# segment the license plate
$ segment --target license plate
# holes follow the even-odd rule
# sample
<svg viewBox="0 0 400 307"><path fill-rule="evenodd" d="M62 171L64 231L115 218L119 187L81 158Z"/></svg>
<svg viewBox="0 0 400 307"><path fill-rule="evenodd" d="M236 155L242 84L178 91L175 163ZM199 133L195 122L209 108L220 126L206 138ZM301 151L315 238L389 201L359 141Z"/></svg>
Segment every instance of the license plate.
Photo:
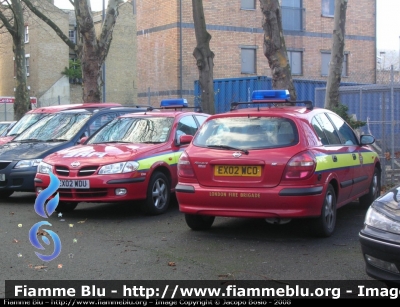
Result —
<svg viewBox="0 0 400 307"><path fill-rule="evenodd" d="M6 179L5 178L5 174L0 174L0 181L5 181Z"/></svg>
<svg viewBox="0 0 400 307"><path fill-rule="evenodd" d="M240 166L220 165L216 165L214 168L214 175L217 176L225 176L256 177L260 177L261 175L261 166Z"/></svg>
<svg viewBox="0 0 400 307"><path fill-rule="evenodd" d="M60 180L60 184L59 188L80 189L89 189L90 187L89 180Z"/></svg>

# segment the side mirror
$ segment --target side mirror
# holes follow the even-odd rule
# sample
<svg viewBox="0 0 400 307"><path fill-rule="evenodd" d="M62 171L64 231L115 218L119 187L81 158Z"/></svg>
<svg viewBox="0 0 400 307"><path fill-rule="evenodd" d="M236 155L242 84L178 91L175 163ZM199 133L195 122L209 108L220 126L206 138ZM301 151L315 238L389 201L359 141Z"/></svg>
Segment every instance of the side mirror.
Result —
<svg viewBox="0 0 400 307"><path fill-rule="evenodd" d="M189 144L192 141L193 137L192 135L182 135L178 137L175 140L175 146L180 146L185 144Z"/></svg>
<svg viewBox="0 0 400 307"><path fill-rule="evenodd" d="M360 140L361 145L370 145L374 143L375 141L375 140L374 136L370 135L361 135Z"/></svg>
<svg viewBox="0 0 400 307"><path fill-rule="evenodd" d="M88 138L88 137L85 136L83 137L79 140L79 144L84 144Z"/></svg>

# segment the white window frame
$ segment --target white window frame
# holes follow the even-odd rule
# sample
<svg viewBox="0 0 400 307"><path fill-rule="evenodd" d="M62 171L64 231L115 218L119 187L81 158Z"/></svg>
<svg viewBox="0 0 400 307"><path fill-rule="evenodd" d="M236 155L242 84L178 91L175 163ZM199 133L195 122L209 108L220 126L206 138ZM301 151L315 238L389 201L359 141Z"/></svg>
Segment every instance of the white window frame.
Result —
<svg viewBox="0 0 400 307"><path fill-rule="evenodd" d="M344 52L343 58L342 69L342 73L341 77L348 77L349 74L348 69L348 57L349 53L348 52ZM331 53L330 51L321 51L321 76L328 76L329 74L329 68L330 62L329 60L326 74L324 73L323 68L323 58L324 54L326 58L326 56L329 56L330 59Z"/></svg>
<svg viewBox="0 0 400 307"><path fill-rule="evenodd" d="M24 43L29 43L29 28L27 24L24 28Z"/></svg>
<svg viewBox="0 0 400 307"><path fill-rule="evenodd" d="M69 38L71 42L76 43L76 30L69 30ZM73 33L73 37L71 37L71 33Z"/></svg>
<svg viewBox="0 0 400 307"><path fill-rule="evenodd" d="M335 4L335 0L321 0L321 16L326 17L334 17ZM333 12L331 12L331 6L333 6ZM325 6L328 5L328 7Z"/></svg>
<svg viewBox="0 0 400 307"><path fill-rule="evenodd" d="M257 46L240 46L240 50L241 70L241 74L256 74L257 72ZM254 58L253 67L254 67L253 71L247 71L243 70L243 59L244 61L243 55L243 51L253 51L254 53Z"/></svg>
<svg viewBox="0 0 400 307"><path fill-rule="evenodd" d="M30 74L29 70L30 64L30 54L26 54L25 56L25 60L26 72L27 78Z"/></svg>
<svg viewBox="0 0 400 307"><path fill-rule="evenodd" d="M294 75L303 75L303 50L293 49L288 49L287 52L289 62L291 69L291 74ZM300 72L294 72L293 70L292 59L292 55L295 53L300 55Z"/></svg>
<svg viewBox="0 0 400 307"><path fill-rule="evenodd" d="M241 9L244 10L255 10L256 8L256 1L254 0L241 0Z"/></svg>

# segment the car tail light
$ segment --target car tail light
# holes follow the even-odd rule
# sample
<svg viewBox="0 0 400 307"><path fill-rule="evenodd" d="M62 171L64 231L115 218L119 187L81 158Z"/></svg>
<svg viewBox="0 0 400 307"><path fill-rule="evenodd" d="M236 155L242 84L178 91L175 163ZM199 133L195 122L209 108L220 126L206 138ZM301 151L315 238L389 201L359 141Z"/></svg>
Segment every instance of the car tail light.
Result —
<svg viewBox="0 0 400 307"><path fill-rule="evenodd" d="M178 168L178 176L183 177L194 177L194 173L193 168L189 160L189 158L186 152L183 152L180 157L178 161L178 165L177 170Z"/></svg>
<svg viewBox="0 0 400 307"><path fill-rule="evenodd" d="M307 151L298 154L291 158L287 164L285 170L283 177L283 180L289 180L304 179L308 178L313 174L316 167L316 161L313 154Z"/></svg>

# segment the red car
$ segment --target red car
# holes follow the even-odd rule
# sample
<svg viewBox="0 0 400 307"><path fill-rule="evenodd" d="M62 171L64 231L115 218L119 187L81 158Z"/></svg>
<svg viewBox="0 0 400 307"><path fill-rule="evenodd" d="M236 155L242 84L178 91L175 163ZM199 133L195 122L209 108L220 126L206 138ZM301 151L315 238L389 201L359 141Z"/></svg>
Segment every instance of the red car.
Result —
<svg viewBox="0 0 400 307"><path fill-rule="evenodd" d="M116 202L142 200L141 204L143 211L149 214L160 214L165 212L169 205L170 197L177 183L177 161L182 152L186 148L201 125L209 115L193 111L184 110L187 105L186 99L177 99L173 100L162 100L160 112L150 111L127 114L113 120L103 127L82 145L78 145L49 155L39 164L35 182L36 190L38 194L50 185L50 172L54 173L60 181L59 192L59 202L57 211L71 211L81 202Z"/></svg>
<svg viewBox="0 0 400 307"><path fill-rule="evenodd" d="M31 126L46 115L51 114L70 109L78 109L84 107L95 107L99 105L95 103L87 103L85 104L73 104L59 105L37 108L29 111L19 120L18 120L8 132L0 137L0 145L5 144L11 141L18 135L25 130ZM122 105L118 103L102 103L101 105L105 107L120 106Z"/></svg>
<svg viewBox="0 0 400 307"><path fill-rule="evenodd" d="M288 90L254 91L252 102L233 103L231 111L210 116L196 135L190 145L180 157L178 164L178 184L175 189L180 211L184 213L188 226L196 231L211 227L216 216L252 218L263 218L272 223L288 223L291 219L309 218L313 225L314 233L323 237L331 236L334 231L336 219L336 209L358 199L367 208L380 194L381 164L378 155L369 145L376 141L372 135L357 135L346 122L335 113L326 109L314 108L311 102L296 102L296 106L288 106Z"/></svg>

